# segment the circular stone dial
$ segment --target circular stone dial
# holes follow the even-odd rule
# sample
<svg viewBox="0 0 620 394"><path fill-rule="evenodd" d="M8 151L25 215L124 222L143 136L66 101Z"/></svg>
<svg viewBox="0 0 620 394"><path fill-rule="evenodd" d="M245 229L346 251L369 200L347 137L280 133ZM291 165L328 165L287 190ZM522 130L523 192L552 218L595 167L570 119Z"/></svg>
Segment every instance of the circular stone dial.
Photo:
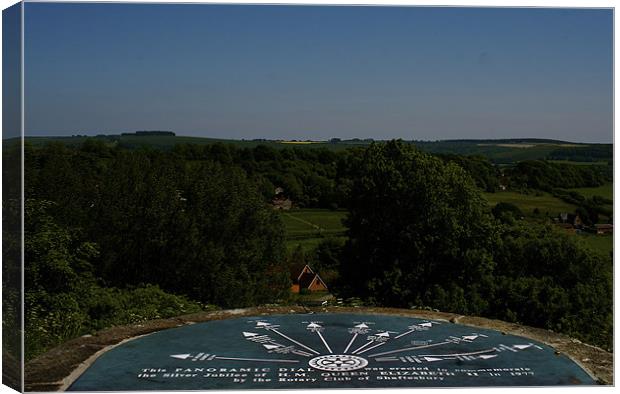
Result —
<svg viewBox="0 0 620 394"><path fill-rule="evenodd" d="M165 330L121 344L102 354L68 389L72 391L109 391L265 389L439 387L528 386L584 384L592 385L596 382L576 364L547 345L527 338L504 334L498 331L406 316L379 314L314 313L299 314L247 316L184 326Z"/></svg>

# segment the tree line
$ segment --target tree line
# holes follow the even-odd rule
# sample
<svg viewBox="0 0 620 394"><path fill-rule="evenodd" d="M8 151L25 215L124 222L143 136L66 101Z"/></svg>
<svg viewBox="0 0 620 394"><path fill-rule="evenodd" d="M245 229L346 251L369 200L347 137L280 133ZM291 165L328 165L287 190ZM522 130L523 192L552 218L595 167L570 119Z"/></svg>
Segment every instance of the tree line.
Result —
<svg viewBox="0 0 620 394"><path fill-rule="evenodd" d="M256 179L263 197L267 200L272 199L275 187L282 187L298 207L319 208L330 208L345 207L352 183L357 174L360 157L366 148L357 147L339 151L318 148L314 149L292 148L278 149L263 145L252 148L241 148L231 144L216 143L208 145L176 145L173 150L174 154L187 160L212 160L223 164L240 166L251 178ZM544 160L526 160L513 165L500 167L492 163L489 159L479 155L462 155L447 153L433 153L445 163L454 163L464 169L468 175L472 177L477 187L487 192L495 192L500 190L500 185L516 191L540 190L549 191L554 188L596 187L613 180L613 167L605 165L581 166L564 163L554 163Z"/></svg>
<svg viewBox="0 0 620 394"><path fill-rule="evenodd" d="M515 190L533 189L547 191L551 192L555 188L565 188L596 187L613 180L613 166L609 165L577 165L567 164L538 160L527 160L517 163L515 166L507 168L503 171L508 180L508 185Z"/></svg>

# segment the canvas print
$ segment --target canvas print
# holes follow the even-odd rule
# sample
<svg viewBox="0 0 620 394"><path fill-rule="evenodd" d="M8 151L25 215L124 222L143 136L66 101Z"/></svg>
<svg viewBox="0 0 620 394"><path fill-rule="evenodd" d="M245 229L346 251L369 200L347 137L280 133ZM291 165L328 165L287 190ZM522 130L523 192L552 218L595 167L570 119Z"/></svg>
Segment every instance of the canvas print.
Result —
<svg viewBox="0 0 620 394"><path fill-rule="evenodd" d="M19 391L142 391L296 389L587 386L613 385L613 8L551 8L205 4L96 2L74 3L21 2L3 10L3 384Z"/></svg>

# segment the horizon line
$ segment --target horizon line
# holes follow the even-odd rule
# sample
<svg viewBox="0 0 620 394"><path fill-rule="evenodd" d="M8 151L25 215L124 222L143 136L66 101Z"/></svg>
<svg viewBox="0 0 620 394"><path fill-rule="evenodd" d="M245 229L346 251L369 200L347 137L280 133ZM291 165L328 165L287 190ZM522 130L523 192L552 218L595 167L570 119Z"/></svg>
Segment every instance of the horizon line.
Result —
<svg viewBox="0 0 620 394"><path fill-rule="evenodd" d="M209 136L183 135L170 130L133 130L107 134L103 133L93 134L50 135L23 135L24 138L93 138L104 136L120 136L124 133L131 134L137 131L154 131L171 132L175 133L175 137L181 137L198 138L229 141L235 141L258 142L263 141L268 142L291 141L326 143L330 143L331 139L339 139L343 142L359 140L359 142L373 140L371 141L382 142L394 140L401 140L407 142L441 142L464 141L504 141L519 140L542 141L549 141L574 144L587 145L597 144L614 145L614 139L610 142L580 142L560 139L533 137L515 137L493 138L465 138L427 139L406 139L401 137L387 138L359 137L350 137L346 138L340 137L333 137L329 139L295 138L290 139L284 138L269 138L265 137L245 138L229 138ZM15 139L21 136L14 136L12 137L3 137L3 140Z"/></svg>

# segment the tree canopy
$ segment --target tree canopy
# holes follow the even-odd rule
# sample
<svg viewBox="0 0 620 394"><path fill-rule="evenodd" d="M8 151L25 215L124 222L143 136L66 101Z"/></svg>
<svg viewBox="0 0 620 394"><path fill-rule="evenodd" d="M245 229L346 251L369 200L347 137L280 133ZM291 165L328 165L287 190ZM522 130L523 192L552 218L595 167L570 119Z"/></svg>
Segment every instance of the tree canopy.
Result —
<svg viewBox="0 0 620 394"><path fill-rule="evenodd" d="M464 285L480 283L491 269L491 260L486 248L493 236L493 227L485 209L485 204L472 179L462 168L453 163L446 163L409 145L396 141L383 144L374 144L365 151L358 167L359 176L355 177L350 195L348 224L350 238L346 246L348 254L344 270L363 293L381 303L404 306L420 303L432 289L432 284L455 280Z"/></svg>

